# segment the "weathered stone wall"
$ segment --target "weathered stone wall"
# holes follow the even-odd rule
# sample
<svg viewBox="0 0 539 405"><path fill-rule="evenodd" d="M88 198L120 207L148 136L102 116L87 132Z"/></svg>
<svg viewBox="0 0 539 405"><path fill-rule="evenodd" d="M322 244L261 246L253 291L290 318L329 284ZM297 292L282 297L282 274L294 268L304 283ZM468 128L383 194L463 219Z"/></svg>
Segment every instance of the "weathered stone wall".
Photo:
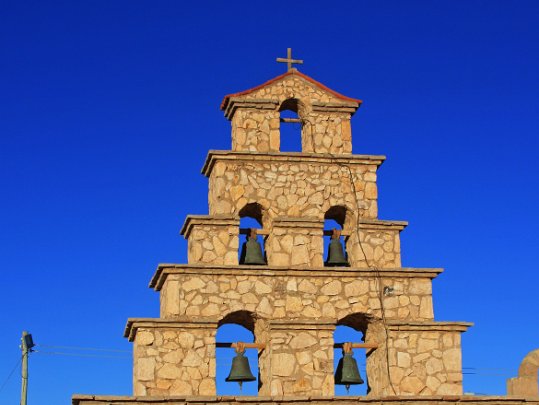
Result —
<svg viewBox="0 0 539 405"><path fill-rule="evenodd" d="M352 223L344 227L348 235L345 240L346 248L349 262L352 267L363 268L397 268L401 267L400 233L407 224L403 222L382 223L369 223L365 221L359 221L359 223ZM362 242L358 244L358 232L360 240Z"/></svg>
<svg viewBox="0 0 539 405"><path fill-rule="evenodd" d="M188 216L180 233L188 240L188 263L200 263L232 265L238 265L239 227L239 219L228 217L192 216Z"/></svg>
<svg viewBox="0 0 539 405"><path fill-rule="evenodd" d="M154 326L150 325L138 327L134 335L134 352L133 383L134 395L146 396L169 395L215 395L215 338L217 327L216 323L210 326L191 323L182 323L174 328L167 326Z"/></svg>
<svg viewBox="0 0 539 405"><path fill-rule="evenodd" d="M307 152L337 154L349 154L352 152L351 131L350 120L351 118L349 113L317 113L311 112L303 118L304 122L302 129L302 148L303 152Z"/></svg>
<svg viewBox="0 0 539 405"><path fill-rule="evenodd" d="M298 324L291 322L271 323L271 336L270 340L271 360L270 376L272 396L295 395L310 396L314 395L327 397L334 395L333 360L333 333L336 325L306 324Z"/></svg>
<svg viewBox="0 0 539 405"><path fill-rule="evenodd" d="M265 250L269 265L278 266L295 266L322 267L327 254L324 250L323 220L314 218L296 218L278 217L267 223L265 242ZM358 222L346 223L344 242L351 267L358 268L397 268L401 267L400 242L400 232L406 223L391 221L367 221L362 219ZM193 264L222 265L238 265L239 239L239 218L224 220L218 217L204 216L189 216L181 232L188 240L188 262ZM362 242L357 244L358 234Z"/></svg>
<svg viewBox="0 0 539 405"><path fill-rule="evenodd" d="M410 328L405 326L402 330L397 327L393 327L388 336L390 372L392 387L397 395L462 395L462 375L461 342L460 331L450 327L445 330L437 330L433 327L428 325L419 325L415 328Z"/></svg>
<svg viewBox="0 0 539 405"><path fill-rule="evenodd" d="M279 115L279 111L272 111L256 109L238 109L235 113L232 119L232 151L278 152L280 147Z"/></svg>
<svg viewBox="0 0 539 405"><path fill-rule="evenodd" d="M263 318L274 319L287 319L300 318L307 319L328 318L341 319L353 313L363 313L379 318L381 314L380 298L384 299L385 317L405 320L433 320L431 280L427 274L415 276L404 271L377 276L374 272L359 272L351 270L327 270L323 268L311 269L308 279L302 271L285 271L269 267L245 266L242 270L214 269L210 267L187 267L180 269L169 268L170 273L160 288L161 318L172 318L180 316L223 316L232 312L245 310L253 312ZM393 295L384 295L383 291L385 286L393 288Z"/></svg>
<svg viewBox="0 0 539 405"><path fill-rule="evenodd" d="M345 162L319 157L310 161L292 154L281 154L273 156L263 155L235 155L221 156L214 152L210 158L213 162L209 170L204 170L209 179L209 215L239 215L240 210L249 203L259 203L266 212L269 219L276 217L295 217L299 218L314 217L323 220L325 214L332 206L346 206L350 212L362 218L377 218L377 201L376 170L382 160L357 159L356 164L351 164L347 168Z"/></svg>
<svg viewBox="0 0 539 405"><path fill-rule="evenodd" d="M266 253L269 265L282 266L323 266L324 261L323 258L324 249L323 244L323 222L306 218L276 218L272 221L271 228L266 243Z"/></svg>
<svg viewBox="0 0 539 405"><path fill-rule="evenodd" d="M251 151L266 152L279 151L280 141L280 109L293 109L302 121L302 152L341 154L350 154L352 150L351 127L350 123L351 115L355 112L359 105L356 101L345 101L324 90L300 77L292 75L245 95L230 98L225 109L225 116L231 120L232 128L232 151ZM285 103L292 101L294 107L290 108Z"/></svg>
<svg viewBox="0 0 539 405"><path fill-rule="evenodd" d="M174 397L164 398L160 397L146 398L122 396L80 395L73 395L72 405L129 405L133 404L156 405L183 405L187 404L208 405L212 404L226 405L263 404L288 405L292 404L299 405L333 405L337 404L348 405L352 403L361 403L377 405L460 405L464 403L468 405L539 405L539 399L511 398L503 396L473 396L469 395L459 396L434 396L430 397L420 396L377 396L356 398L346 397L324 398L315 396L286 398L274 397L221 397Z"/></svg>

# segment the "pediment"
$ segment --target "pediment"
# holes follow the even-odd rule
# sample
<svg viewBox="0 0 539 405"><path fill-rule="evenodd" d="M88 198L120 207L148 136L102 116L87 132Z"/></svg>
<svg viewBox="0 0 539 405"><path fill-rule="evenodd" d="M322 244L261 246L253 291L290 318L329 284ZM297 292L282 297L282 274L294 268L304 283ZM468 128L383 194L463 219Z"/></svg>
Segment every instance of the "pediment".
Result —
<svg viewBox="0 0 539 405"><path fill-rule="evenodd" d="M232 104L237 103L244 104L247 106L261 106L278 108L285 100L294 99L300 100L305 106L327 106L335 108L345 108L347 112L354 113L363 101L345 96L329 88L321 83L302 73L296 70L293 70L282 75L276 77L258 86L244 91L225 96L221 105L221 109L225 111L225 115L230 118L229 114L232 110Z"/></svg>

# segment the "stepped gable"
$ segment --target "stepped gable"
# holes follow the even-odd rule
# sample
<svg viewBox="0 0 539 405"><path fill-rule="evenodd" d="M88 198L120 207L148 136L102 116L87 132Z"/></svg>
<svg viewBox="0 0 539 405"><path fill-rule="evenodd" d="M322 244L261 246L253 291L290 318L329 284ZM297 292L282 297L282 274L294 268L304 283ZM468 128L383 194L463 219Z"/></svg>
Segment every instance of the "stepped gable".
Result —
<svg viewBox="0 0 539 405"><path fill-rule="evenodd" d="M377 172L385 156L352 154L351 118L362 102L340 94L294 69L250 90L225 96L220 108L231 122L232 148L228 151L210 151L201 171L209 180L208 215L188 215L180 231L188 244L188 263L159 265L149 285L160 294L159 318L129 318L123 335L133 343L133 397L74 395L73 405L117 404L256 403L293 403L361 402L432 405L445 403L494 404L539 404L537 399L462 396L461 335L471 323L436 321L433 311L432 281L443 269L401 267L400 234L407 222L378 219ZM255 335L248 350L258 350L258 370L251 370L258 380L258 397L218 397L216 387L216 332L220 326L230 323L242 325ZM356 351L366 350L366 397L335 397L334 347L343 344L334 340L334 330L342 324L362 333L364 342L353 342ZM302 141L301 152L280 152L281 125L296 124ZM258 264L248 263L242 251L245 234L252 238L250 247L259 245ZM328 237L342 253L337 266L331 267L323 240ZM256 231L241 228L241 220L247 217L259 223ZM327 220L333 220L341 230L324 229ZM283 117L283 110L297 114L297 118Z"/></svg>

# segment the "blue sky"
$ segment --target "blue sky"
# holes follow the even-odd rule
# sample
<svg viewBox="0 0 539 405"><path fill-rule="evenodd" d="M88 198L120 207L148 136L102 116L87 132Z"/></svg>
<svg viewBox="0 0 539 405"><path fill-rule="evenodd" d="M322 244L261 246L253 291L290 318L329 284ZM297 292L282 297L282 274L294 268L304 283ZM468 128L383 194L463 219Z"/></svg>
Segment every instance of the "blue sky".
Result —
<svg viewBox="0 0 539 405"><path fill-rule="evenodd" d="M539 347L537 286L538 216L539 3L535 1L422 1L178 2L174 1L2 2L0 21L0 254L4 289L0 297L0 385L19 360L18 344L22 330L29 330L40 347L30 360L30 403L51 404L69 403L72 393L131 394L130 344L121 336L127 317L158 317L158 295L146 287L158 262L186 262L186 244L178 233L186 214L207 214L207 180L199 174L208 149L230 149L230 125L218 108L223 95L250 88L284 72L285 66L274 62L292 46L295 56L306 60L300 70L343 94L365 100L352 122L354 153L387 155L379 174L380 219L409 220L410 226L401 234L404 266L443 267L447 270L433 283L436 320L464 320L476 323L463 337L465 391L489 394L505 394L505 379L516 375L518 364L527 352ZM17 403L21 388L17 369L0 392L0 403ZM48 345L109 349L117 352L76 351L87 356L62 356L69 350Z"/></svg>

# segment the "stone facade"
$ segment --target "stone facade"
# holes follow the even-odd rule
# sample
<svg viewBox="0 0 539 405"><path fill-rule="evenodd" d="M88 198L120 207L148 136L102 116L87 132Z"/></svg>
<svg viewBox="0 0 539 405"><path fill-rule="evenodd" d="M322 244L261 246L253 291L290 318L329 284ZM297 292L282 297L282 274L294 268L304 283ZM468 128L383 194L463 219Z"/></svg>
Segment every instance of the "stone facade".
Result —
<svg viewBox="0 0 539 405"><path fill-rule="evenodd" d="M160 293L160 317L153 319L130 319L124 334L134 345L134 394L151 403L153 396L163 396L167 403L182 403L202 395L211 403L215 395L215 337L218 326L229 323L240 324L252 332L259 347L259 403L271 400L321 402L334 399L334 329L340 325L348 326L363 334L365 343L373 347L367 351L367 371L368 395L361 400L374 402L387 397L389 402L414 404L415 398L422 398L422 403L439 403L436 396L462 396L461 334L472 324L461 322L437 322L433 318L432 280L443 270L431 268L401 268L400 234L407 222L378 220L377 170L386 157L367 155L352 155L350 119L362 102L339 94L297 71L293 70L253 89L227 96L221 106L232 126L232 151L209 151L202 172L209 180L209 215L188 216L180 232L188 240L188 264L160 264L149 285ZM260 224L267 264L256 266L238 264L242 217L251 217ZM325 267L324 239L332 231L324 228L324 220L332 219L341 226L349 267ZM302 152L280 152L280 114L284 109L296 112L301 122ZM76 404L100 403L98 398L76 397Z"/></svg>
<svg viewBox="0 0 539 405"><path fill-rule="evenodd" d="M360 398L355 397L341 397L331 398L314 396L285 398L281 397L223 397L189 396L155 397L104 396L97 395L73 395L72 405L130 405L134 404L157 405L185 405L189 404L204 405L229 405L250 404L287 405L291 403L298 405L348 405L352 403L362 403L374 405L494 405L539 405L539 400L519 397L492 396L432 396L428 397L422 396L402 396L380 397L373 396Z"/></svg>
<svg viewBox="0 0 539 405"><path fill-rule="evenodd" d="M334 396L333 332L337 325L347 325L363 333L366 340L379 346L367 358L367 377L370 395L409 395L462 394L460 335L470 324L434 322L431 282L442 270L401 268L400 235L407 222L378 220L376 170L385 161L383 156L351 155L350 119L360 102L343 96L298 73L284 75L252 91L225 97L223 108L232 125L233 151L210 151L202 171L209 180L209 215L188 216L180 233L188 240L188 265L160 265L150 285L160 292L160 320L168 325L177 322L180 330L194 342L213 341L217 326L229 322L241 324L253 332L256 341L267 345L259 354L259 395L287 396L292 395ZM139 395L215 395L215 385L208 382L216 373L208 364L215 364L214 346L208 349L175 347L172 341L166 341L167 349L159 349L164 325L156 323L153 343L148 346L138 345L139 322L135 319L126 334L135 342L135 393ZM268 266L239 265L240 219L245 215L259 221ZM350 267L324 268L324 222L331 218L341 225ZM303 152L279 153L279 113L284 109L294 109L302 121ZM196 358L205 358L197 373L183 362ZM176 365L167 362L173 358L178 361Z"/></svg>
<svg viewBox="0 0 539 405"><path fill-rule="evenodd" d="M433 321L431 279L440 273L442 269L412 269L402 268L381 270L376 275L371 271L346 269L330 270L326 267L310 268L308 278L302 269L285 269L275 266L266 266L262 272L261 266L245 266L232 270L224 266L178 265L160 265L150 285L160 292L161 318L168 319L185 316L199 316L210 317L241 311L250 311L263 318L280 320L301 318L307 320L327 318L337 321L355 313L361 313L374 318L382 318L379 291L387 287L393 288L394 295L381 295L386 319L417 321Z"/></svg>
<svg viewBox="0 0 539 405"><path fill-rule="evenodd" d="M139 360L134 362L134 395L210 395L215 393L215 336L217 328L217 322L208 321L204 322L157 322L151 319L147 320L139 319L134 322L128 321L128 329L131 339L134 343L134 358Z"/></svg>
<svg viewBox="0 0 539 405"><path fill-rule="evenodd" d="M341 154L350 154L352 150L351 128L350 120L362 101L343 96L331 90L307 76L296 71L291 74L282 75L250 91L235 94L225 97L222 106L226 116L232 123L232 151L269 152L279 152L280 140L280 110L292 110L297 113L302 125L302 152Z"/></svg>

